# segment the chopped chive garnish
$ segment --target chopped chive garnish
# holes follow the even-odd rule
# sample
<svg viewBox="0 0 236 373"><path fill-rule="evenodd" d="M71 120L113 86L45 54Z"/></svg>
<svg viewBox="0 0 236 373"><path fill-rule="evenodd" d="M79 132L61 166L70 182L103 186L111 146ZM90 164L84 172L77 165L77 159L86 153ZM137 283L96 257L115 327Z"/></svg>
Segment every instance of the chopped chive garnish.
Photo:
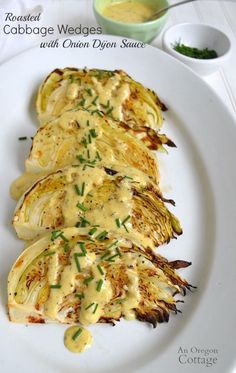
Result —
<svg viewBox="0 0 236 373"><path fill-rule="evenodd" d="M99 292L100 292L103 284L103 280L101 279L100 279L97 284L96 290Z"/></svg>
<svg viewBox="0 0 236 373"><path fill-rule="evenodd" d="M87 278L83 281L84 283L85 284L89 284L94 278L95 277L91 276Z"/></svg>
<svg viewBox="0 0 236 373"><path fill-rule="evenodd" d="M74 185L76 193L80 196L81 194L81 192L78 185L76 185L78 184Z"/></svg>
<svg viewBox="0 0 236 373"><path fill-rule="evenodd" d="M118 240L114 242L107 246L107 249L111 248L111 247L116 245L118 242Z"/></svg>
<svg viewBox="0 0 236 373"><path fill-rule="evenodd" d="M90 236L87 240L91 242L95 242Z"/></svg>
<svg viewBox="0 0 236 373"><path fill-rule="evenodd" d="M76 293L75 296L76 297L80 299L83 299L84 298L84 294L82 293Z"/></svg>
<svg viewBox="0 0 236 373"><path fill-rule="evenodd" d="M124 227L127 232L129 232L125 224L130 218L130 215L129 215L121 222L123 223L121 223L123 227Z"/></svg>
<svg viewBox="0 0 236 373"><path fill-rule="evenodd" d="M55 254L55 251L51 252L49 252L43 255L46 256L51 256Z"/></svg>
<svg viewBox="0 0 236 373"><path fill-rule="evenodd" d="M91 229L90 229L88 233L89 235L93 235L97 230L97 228L95 227Z"/></svg>
<svg viewBox="0 0 236 373"><path fill-rule="evenodd" d="M63 247L64 251L67 252L70 248L69 249L69 245L70 244L66 243L65 244Z"/></svg>
<svg viewBox="0 0 236 373"><path fill-rule="evenodd" d="M97 158L100 162L102 159L98 151L96 151L96 160Z"/></svg>
<svg viewBox="0 0 236 373"><path fill-rule="evenodd" d="M133 178L128 176L123 177L127 179L133 180Z"/></svg>
<svg viewBox="0 0 236 373"><path fill-rule="evenodd" d="M75 226L78 227L87 227L85 226L90 225L90 222L86 219L84 217L80 217L80 222L77 222Z"/></svg>
<svg viewBox="0 0 236 373"><path fill-rule="evenodd" d="M85 186L85 182L82 183L81 192L81 196L84 196Z"/></svg>
<svg viewBox="0 0 236 373"><path fill-rule="evenodd" d="M79 337L83 330L82 328L79 328L74 334L72 337L72 338L74 341Z"/></svg>
<svg viewBox="0 0 236 373"><path fill-rule="evenodd" d="M90 129L89 131L92 137L95 138L97 137L97 134L95 129L93 128L94 129Z"/></svg>
<svg viewBox="0 0 236 373"><path fill-rule="evenodd" d="M81 253L75 253L74 255L77 257L82 257L86 256L87 252L86 250L82 250L81 248Z"/></svg>
<svg viewBox="0 0 236 373"><path fill-rule="evenodd" d="M92 303L88 306L84 309L87 310L92 307L95 303L94 302Z"/></svg>
<svg viewBox="0 0 236 373"><path fill-rule="evenodd" d="M61 285L60 284L56 284L54 285L50 285L50 288L53 289L57 289L61 288Z"/></svg>
<svg viewBox="0 0 236 373"><path fill-rule="evenodd" d="M106 231L104 231L102 232L96 236L96 239L100 241L104 240L107 236L108 232Z"/></svg>
<svg viewBox="0 0 236 373"><path fill-rule="evenodd" d="M87 120L86 125L89 126L90 126L90 124L89 120Z"/></svg>
<svg viewBox="0 0 236 373"><path fill-rule="evenodd" d="M176 41L174 45L172 44L173 49L178 52L184 55L197 59L210 59L218 57L218 56L215 50L210 50L207 48L199 49L195 47L188 46L184 44Z"/></svg>
<svg viewBox="0 0 236 373"><path fill-rule="evenodd" d="M97 95L92 102L93 105L96 105L96 102L99 97Z"/></svg>
<svg viewBox="0 0 236 373"><path fill-rule="evenodd" d="M82 251L86 252L85 246L85 242L77 242L79 245Z"/></svg>
<svg viewBox="0 0 236 373"><path fill-rule="evenodd" d="M81 218L81 227L83 227L87 225L90 225L90 222L86 219L82 217Z"/></svg>
<svg viewBox="0 0 236 373"><path fill-rule="evenodd" d="M90 164L86 163L83 167L83 171L84 169L85 171L86 167L94 168L96 167L92 164Z"/></svg>
<svg viewBox="0 0 236 373"><path fill-rule="evenodd" d="M86 149L87 147L87 142L86 138L83 138L81 141L81 145L83 145Z"/></svg>
<svg viewBox="0 0 236 373"><path fill-rule="evenodd" d="M98 307L98 304L96 304L94 309L93 314L95 314Z"/></svg>
<svg viewBox="0 0 236 373"><path fill-rule="evenodd" d="M106 105L102 104L101 105L103 108L108 109L110 106L110 101L108 100Z"/></svg>
<svg viewBox="0 0 236 373"><path fill-rule="evenodd" d="M52 231L51 234L51 241L53 241L59 237L61 233L61 231L59 230L55 231Z"/></svg>
<svg viewBox="0 0 236 373"><path fill-rule="evenodd" d="M92 160L94 161L87 160L87 163L90 164L94 165L96 163L96 159Z"/></svg>
<svg viewBox="0 0 236 373"><path fill-rule="evenodd" d="M88 210L87 209L84 205L83 203L77 203L77 205L76 205L80 210L84 212Z"/></svg>
<svg viewBox="0 0 236 373"><path fill-rule="evenodd" d="M121 256L120 255L118 252L117 254L115 254L110 257L104 260L111 262L114 262L114 260L117 256Z"/></svg>
<svg viewBox="0 0 236 373"><path fill-rule="evenodd" d="M118 247L116 249L117 254L121 257L122 255Z"/></svg>
<svg viewBox="0 0 236 373"><path fill-rule="evenodd" d="M81 253L75 253L74 255L77 257L85 257L87 253L86 249L84 252L82 249Z"/></svg>
<svg viewBox="0 0 236 373"><path fill-rule="evenodd" d="M121 225L120 220L119 218L116 218L115 221L118 228L120 228Z"/></svg>
<svg viewBox="0 0 236 373"><path fill-rule="evenodd" d="M81 272L81 268L78 256L80 256L76 253L74 253L74 257L76 265L78 272Z"/></svg>
<svg viewBox="0 0 236 373"><path fill-rule="evenodd" d="M64 236L64 235L62 231L52 231L51 234L51 241L55 241L54 240L60 237L61 238L66 242L70 241Z"/></svg>
<svg viewBox="0 0 236 373"><path fill-rule="evenodd" d="M123 225L130 219L130 215L129 215L122 221L122 225Z"/></svg>
<svg viewBox="0 0 236 373"><path fill-rule="evenodd" d="M76 120L75 119L75 123L78 129L79 127L80 129L80 125L78 121Z"/></svg>
<svg viewBox="0 0 236 373"><path fill-rule="evenodd" d="M81 100L78 104L78 105L83 107L85 104L85 100L83 96Z"/></svg>
<svg viewBox="0 0 236 373"><path fill-rule="evenodd" d="M76 158L78 159L80 163L84 163L86 161L83 157L82 155L77 155Z"/></svg>
<svg viewBox="0 0 236 373"><path fill-rule="evenodd" d="M69 242L69 240L64 236L63 231L60 235L60 236L65 242Z"/></svg>
<svg viewBox="0 0 236 373"><path fill-rule="evenodd" d="M90 152L91 151L87 150L87 156L89 160L90 158Z"/></svg>
<svg viewBox="0 0 236 373"><path fill-rule="evenodd" d="M104 275L104 272L101 266L99 265L97 265L97 268L101 275Z"/></svg>
<svg viewBox="0 0 236 373"><path fill-rule="evenodd" d="M92 135L88 134L88 143L91 144L92 140L91 136Z"/></svg>
<svg viewBox="0 0 236 373"><path fill-rule="evenodd" d="M19 138L17 139L21 141L22 140L27 140L27 137L25 136L21 137L17 137Z"/></svg>
<svg viewBox="0 0 236 373"><path fill-rule="evenodd" d="M98 116L103 117L102 113L97 109L98 110L91 111L91 113L92 115L96 113Z"/></svg>
<svg viewBox="0 0 236 373"><path fill-rule="evenodd" d="M89 89L86 89L86 91L91 98L92 94L92 91L89 87Z"/></svg>
<svg viewBox="0 0 236 373"><path fill-rule="evenodd" d="M87 252L85 247L85 243L83 242L76 242L79 244L81 251L81 253L76 253L73 255L79 256L77 257L86 256Z"/></svg>
<svg viewBox="0 0 236 373"><path fill-rule="evenodd" d="M111 109L110 107L106 113L106 115L112 114L110 113L113 111L113 107L111 107Z"/></svg>
<svg viewBox="0 0 236 373"><path fill-rule="evenodd" d="M109 250L107 250L101 257L100 259L102 260L111 254Z"/></svg>

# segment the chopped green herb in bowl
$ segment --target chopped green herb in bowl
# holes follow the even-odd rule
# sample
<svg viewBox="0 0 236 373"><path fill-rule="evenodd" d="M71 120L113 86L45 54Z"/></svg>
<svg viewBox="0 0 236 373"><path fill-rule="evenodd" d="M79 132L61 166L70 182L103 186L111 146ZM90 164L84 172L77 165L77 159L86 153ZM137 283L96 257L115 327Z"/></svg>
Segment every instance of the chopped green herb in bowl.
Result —
<svg viewBox="0 0 236 373"><path fill-rule="evenodd" d="M202 76L206 76L216 72L230 56L231 46L231 42L228 36L220 30L209 25L203 24L183 23L172 26L164 32L162 41L163 49L172 56L180 61Z"/></svg>
<svg viewBox="0 0 236 373"><path fill-rule="evenodd" d="M199 49L195 47L191 47L179 42L177 42L173 45L173 49L178 52L184 55L192 58L201 59L213 59L218 57L218 55L216 51L215 50L211 50L207 48L201 49Z"/></svg>

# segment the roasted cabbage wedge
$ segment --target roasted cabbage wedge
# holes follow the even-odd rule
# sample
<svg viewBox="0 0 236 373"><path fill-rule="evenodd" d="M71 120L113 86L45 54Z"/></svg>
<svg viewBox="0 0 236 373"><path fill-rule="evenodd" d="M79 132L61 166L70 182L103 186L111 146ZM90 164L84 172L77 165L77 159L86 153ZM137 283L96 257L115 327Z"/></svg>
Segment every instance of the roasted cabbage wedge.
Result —
<svg viewBox="0 0 236 373"><path fill-rule="evenodd" d="M124 232L128 231L144 243L150 245L160 245L168 241L173 237L182 233L182 229L178 220L168 209L158 188L147 175L136 169L119 166L115 169L109 169L105 167L91 167L87 164L77 165L59 170L36 182L23 196L18 203L13 220L13 224L19 238L29 240L50 230L76 226L82 227L91 226L91 237L95 234L98 227L103 225L108 231Z"/></svg>
<svg viewBox="0 0 236 373"><path fill-rule="evenodd" d="M40 179L40 174L45 174L59 169L63 167L77 163L92 165L101 164L110 167L115 164L120 163L127 166L135 167L147 174L154 182L159 183L159 176L156 158L152 152L139 140L122 129L117 128L116 123L111 127L105 118L101 118L97 113L93 115L84 110L79 110L65 112L58 118L39 128L39 129L34 137L30 153L25 163L26 173L17 179L13 185L15 191L15 198L18 199L37 178L36 173Z"/></svg>
<svg viewBox="0 0 236 373"><path fill-rule="evenodd" d="M91 112L92 114L101 112L107 117L120 122L119 126L122 126L130 132L140 138L146 145L152 149L163 149L163 145L175 146L173 142L164 135L157 132L162 125L163 119L161 111L166 109L164 105L153 91L144 87L139 83L135 81L122 70L108 71L109 70L65 68L63 69L57 69L50 73L40 87L37 95L36 106L40 123L42 124L56 118L59 115L68 110L82 108Z"/></svg>
<svg viewBox="0 0 236 373"><path fill-rule="evenodd" d="M104 229L100 229L97 235L92 240L88 229L67 228L62 231L53 232L44 236L24 250L11 269L8 279L8 303L10 320L19 323L41 323L52 322L72 324L77 323L87 325L99 322L108 322L113 323L123 317L130 320L137 319L150 323L155 327L158 322L168 322L170 312L178 312L175 294L183 294L192 287L176 273L175 268L187 267L192 263L180 261L169 262L161 256L154 254L152 250L145 248L137 241L133 241L122 235L116 235L109 233L103 234Z"/></svg>

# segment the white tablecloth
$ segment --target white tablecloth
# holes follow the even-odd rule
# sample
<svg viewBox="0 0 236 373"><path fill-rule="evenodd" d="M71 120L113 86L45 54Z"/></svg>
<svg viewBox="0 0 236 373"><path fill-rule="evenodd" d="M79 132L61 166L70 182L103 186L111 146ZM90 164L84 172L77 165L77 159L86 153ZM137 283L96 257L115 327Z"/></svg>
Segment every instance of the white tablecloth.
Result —
<svg viewBox="0 0 236 373"><path fill-rule="evenodd" d="M222 0L215 1L211 0L200 0L193 3L186 4L180 8L175 8L171 10L170 16L165 28L175 23L190 22L206 23L219 28L229 36L232 42L232 53L230 58L222 68L216 73L204 79L213 87L213 88L226 104L236 119L236 1ZM41 20L37 26L54 26L58 23L68 23L72 26L76 26L79 23L90 26L95 26L96 24L92 9L92 0L0 0L0 26L1 30L0 39L0 64L23 50L27 49L34 45L39 44L42 38L35 36L7 36L3 34L2 30L5 16L4 12L8 11L17 14L25 14L29 11L32 13L40 10L39 6L43 8ZM152 44L157 47L161 47L161 35L156 38ZM42 39L45 41L50 40L50 36ZM176 3L176 0L170 0L169 3Z"/></svg>

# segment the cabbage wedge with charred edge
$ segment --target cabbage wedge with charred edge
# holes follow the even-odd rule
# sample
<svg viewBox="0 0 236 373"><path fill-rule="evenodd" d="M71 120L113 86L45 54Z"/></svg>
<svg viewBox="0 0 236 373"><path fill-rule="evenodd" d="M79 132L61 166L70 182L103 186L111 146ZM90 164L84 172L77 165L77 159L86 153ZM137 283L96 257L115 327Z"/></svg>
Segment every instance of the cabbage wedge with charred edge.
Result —
<svg viewBox="0 0 236 373"><path fill-rule="evenodd" d="M84 110L64 112L60 117L39 128L34 137L30 153L25 163L26 174L24 174L17 179L14 184L14 189L19 189L18 198L36 181L37 175L50 173L63 167L77 163L86 164L91 166L101 164L109 168L118 163L128 166L135 167L148 175L152 180L158 184L159 180L159 175L156 158L150 150L139 140L122 129L117 128L115 124L111 127L105 118L101 118L98 114L92 115ZM23 183L28 174L28 183Z"/></svg>
<svg viewBox="0 0 236 373"><path fill-rule="evenodd" d="M90 226L92 231L96 232L96 226L103 226L110 231L129 233L135 237L138 236L142 242L152 246L157 246L167 242L172 238L182 233L182 229L178 220L168 209L163 201L174 204L172 200L165 200L157 186L152 182L148 176L136 169L117 166L116 170L103 167L88 167L79 164L75 167L68 167L51 174L35 183L32 188L25 193L19 201L13 219L13 224L19 238L27 240L32 239L50 230L76 226L83 227Z"/></svg>
<svg viewBox="0 0 236 373"><path fill-rule="evenodd" d="M36 107L40 123L42 124L56 118L59 115L68 110L82 108L89 111L93 114L101 111L105 116L114 120L118 121L117 125L122 126L128 131L139 138L150 148L154 150L163 149L163 145L174 146L176 145L164 135L158 133L163 121L161 110L166 110L165 106L159 99L155 93L149 89L143 87L143 85L135 81L122 70L108 71L109 70L89 69L66 68L53 70L42 84L39 89L36 102Z"/></svg>
<svg viewBox="0 0 236 373"><path fill-rule="evenodd" d="M24 323L43 323L52 322L73 324L78 322L85 325L99 322L114 323L122 317L129 319L136 319L150 323L155 327L159 323L168 321L170 312L182 312L177 309L177 302L181 301L174 298L178 294L185 295L186 289L193 287L178 275L174 268L188 267L191 263L184 261L169 262L159 255L154 254L152 250L143 247L136 241L132 241L121 236L108 233L101 238L101 232L92 241L87 229L68 228L61 231L57 231L46 235L24 250L11 269L8 279L8 302L10 321Z"/></svg>

